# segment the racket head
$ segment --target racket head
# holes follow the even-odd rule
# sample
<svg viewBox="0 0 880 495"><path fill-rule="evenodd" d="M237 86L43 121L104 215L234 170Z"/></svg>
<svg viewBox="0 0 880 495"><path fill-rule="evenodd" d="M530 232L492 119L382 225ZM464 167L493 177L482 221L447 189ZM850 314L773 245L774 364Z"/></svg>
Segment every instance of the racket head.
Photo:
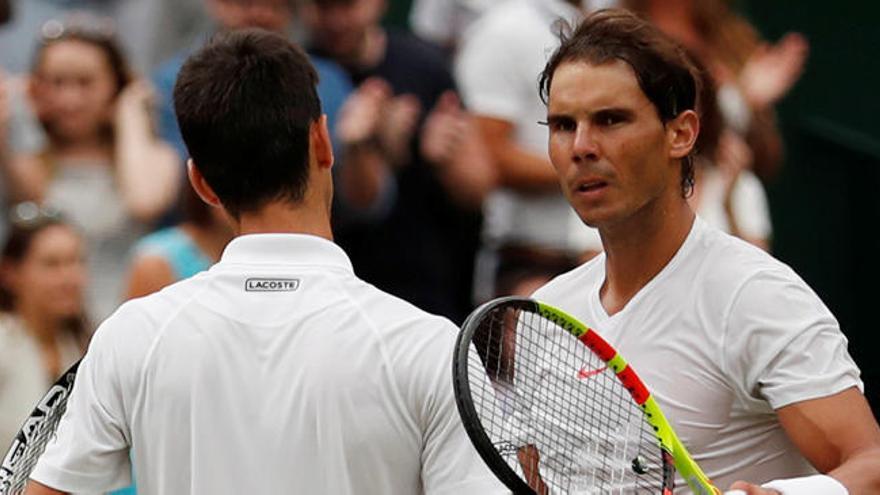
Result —
<svg viewBox="0 0 880 495"><path fill-rule="evenodd" d="M18 495L24 491L31 473L49 441L53 438L59 422L66 409L67 401L74 384L80 361L77 361L53 384L28 417L0 462L0 495Z"/></svg>
<svg viewBox="0 0 880 495"><path fill-rule="evenodd" d="M534 438L541 454L541 473L553 493L673 493L675 467L670 452L662 448L654 425L647 421L642 402L651 396L643 384L614 350L594 332L570 316L531 299L508 297L490 301L473 312L465 322L459 335L453 361L454 389L459 412L466 431L487 465L503 483L515 493L532 494L535 482L521 469L517 453ZM528 374L541 375L548 370L550 375L561 371L567 375L556 381L529 380ZM547 472L556 473L555 479L546 480ZM528 401L523 398L533 394L538 400ZM533 345L545 348L528 350ZM524 387L544 387L530 390Z"/></svg>

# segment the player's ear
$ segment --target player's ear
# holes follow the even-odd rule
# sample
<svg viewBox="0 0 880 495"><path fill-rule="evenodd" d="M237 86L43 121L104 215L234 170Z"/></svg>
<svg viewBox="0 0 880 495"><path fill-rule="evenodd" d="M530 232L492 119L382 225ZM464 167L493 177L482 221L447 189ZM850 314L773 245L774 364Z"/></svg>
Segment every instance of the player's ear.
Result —
<svg viewBox="0 0 880 495"><path fill-rule="evenodd" d="M190 183L195 191L202 200L209 205L215 207L222 208L222 204L218 197L199 170L192 159L188 159L187 164L187 172Z"/></svg>
<svg viewBox="0 0 880 495"><path fill-rule="evenodd" d="M310 153L319 167L328 169L333 166L334 160L333 151L327 121L327 116L322 114L320 118L312 124L310 131Z"/></svg>
<svg viewBox="0 0 880 495"><path fill-rule="evenodd" d="M670 158L679 159L684 157L691 153L696 143L700 128L699 118L696 112L692 110L688 110L681 112L678 116L666 123L667 138L670 151Z"/></svg>

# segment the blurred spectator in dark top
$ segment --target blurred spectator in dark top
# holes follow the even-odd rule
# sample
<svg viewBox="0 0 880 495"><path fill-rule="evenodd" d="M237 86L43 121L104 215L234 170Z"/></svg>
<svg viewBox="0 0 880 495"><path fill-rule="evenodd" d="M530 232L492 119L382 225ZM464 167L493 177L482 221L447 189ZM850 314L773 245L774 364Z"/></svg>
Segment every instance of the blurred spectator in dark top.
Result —
<svg viewBox="0 0 880 495"><path fill-rule="evenodd" d="M222 215L222 210L210 207L200 199L189 185L183 192L183 209L184 221L178 225L166 228L153 233L140 240L134 248L134 255L127 281L126 299L144 296L157 291L175 282L195 275L207 269L217 261L226 245L232 239L233 233L227 220Z"/></svg>
<svg viewBox="0 0 880 495"><path fill-rule="evenodd" d="M308 0L303 11L313 53L329 57L343 66L359 89L343 110L337 129L343 147L342 162L337 169L337 206L335 232L337 241L347 250L360 277L423 308L460 321L471 307L472 264L478 240L482 198L494 182L494 171L470 116L459 104L446 55L441 49L403 32L385 29L378 24L387 6L385 0Z"/></svg>
<svg viewBox="0 0 880 495"><path fill-rule="evenodd" d="M84 315L83 296L86 274L84 262L84 244L79 234L55 212L41 209L34 203L21 203L12 208L11 229L0 256L0 445L8 446L33 407L59 375L82 355L90 332Z"/></svg>
<svg viewBox="0 0 880 495"><path fill-rule="evenodd" d="M178 127L172 104L172 92L179 71L188 55L204 43L211 35L220 30L232 30L246 28L261 28L285 34L294 39L300 37L294 32L295 10L293 0L202 0L207 11L213 20L213 25L200 35L196 43L183 49L175 56L161 64L153 73L153 81L160 94L159 135L174 146L183 161L188 155ZM340 108L351 91L351 84L344 72L334 63L329 60L313 56L311 60L319 75L318 93L322 103L322 108L328 117L328 125L333 126Z"/></svg>
<svg viewBox="0 0 880 495"><path fill-rule="evenodd" d="M89 246L89 269L91 280L88 297L89 315L96 320L102 319L115 309L122 294L122 277L131 246L176 200L181 171L174 151L154 136L150 107L153 93L144 81L133 80L110 24L89 16L78 16L64 22L52 21L43 26L41 42L35 57L30 84L30 92L35 113L47 136L46 146L38 153L8 161L9 192L16 194L18 200L25 199L54 206L81 230Z"/></svg>
<svg viewBox="0 0 880 495"><path fill-rule="evenodd" d="M718 86L718 100L727 127L745 139L752 151L753 169L757 176L766 181L775 177L782 162L782 142L776 126L773 105L787 93L801 75L808 52L808 43L804 37L796 33L789 33L774 45L763 42L750 24L731 9L729 0L624 0L623 5L644 15L693 53L706 67Z"/></svg>

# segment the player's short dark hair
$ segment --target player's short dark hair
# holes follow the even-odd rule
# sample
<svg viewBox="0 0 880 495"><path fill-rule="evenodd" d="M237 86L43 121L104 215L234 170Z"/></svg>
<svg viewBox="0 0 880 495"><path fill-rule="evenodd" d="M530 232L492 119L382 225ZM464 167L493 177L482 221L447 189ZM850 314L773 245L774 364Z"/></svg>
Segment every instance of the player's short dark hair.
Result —
<svg viewBox="0 0 880 495"><path fill-rule="evenodd" d="M187 60L180 72L174 90L174 106L183 139L196 166L229 213L236 218L243 212L254 211L271 201L280 200L299 202L305 194L309 177L309 137L311 125L321 116L321 106L316 92L317 73L303 51L282 36L258 29L219 33L205 46Z"/></svg>
<svg viewBox="0 0 880 495"><path fill-rule="evenodd" d="M542 100L547 103L554 73L561 64L569 62L584 62L594 65L600 65L619 60L628 64L633 70L641 90L652 103L662 123L668 122L686 110L698 110L702 80L698 70L683 48L650 23L631 12L621 9L604 9L596 12L586 18L570 33L561 32L561 45L551 57L540 76L539 89ZM684 195L689 195L693 185L693 154L682 159L682 190Z"/></svg>

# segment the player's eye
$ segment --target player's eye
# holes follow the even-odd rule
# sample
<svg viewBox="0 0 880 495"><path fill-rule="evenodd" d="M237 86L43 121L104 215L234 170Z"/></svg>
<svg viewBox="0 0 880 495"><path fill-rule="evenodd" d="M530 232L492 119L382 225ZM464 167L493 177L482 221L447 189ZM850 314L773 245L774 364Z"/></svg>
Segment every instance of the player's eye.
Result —
<svg viewBox="0 0 880 495"><path fill-rule="evenodd" d="M552 117L548 118L547 122L539 122L544 125L547 125L551 132L571 132L575 130L577 126L576 122L572 119L568 118Z"/></svg>

